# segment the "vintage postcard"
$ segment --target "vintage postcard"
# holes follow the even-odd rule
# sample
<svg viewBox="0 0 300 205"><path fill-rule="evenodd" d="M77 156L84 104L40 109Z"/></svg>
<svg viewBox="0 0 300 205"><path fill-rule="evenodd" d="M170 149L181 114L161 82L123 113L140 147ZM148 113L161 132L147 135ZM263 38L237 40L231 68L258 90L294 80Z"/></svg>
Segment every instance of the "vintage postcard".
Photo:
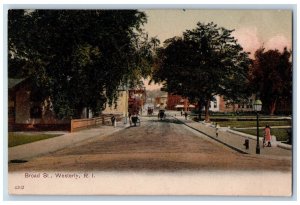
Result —
<svg viewBox="0 0 300 205"><path fill-rule="evenodd" d="M7 110L8 114L8 189L10 195L150 195L238 196L291 197L293 193L293 109L292 104L293 38L293 9L183 9L33 9L7 9L8 60L7 76L8 98Z"/></svg>

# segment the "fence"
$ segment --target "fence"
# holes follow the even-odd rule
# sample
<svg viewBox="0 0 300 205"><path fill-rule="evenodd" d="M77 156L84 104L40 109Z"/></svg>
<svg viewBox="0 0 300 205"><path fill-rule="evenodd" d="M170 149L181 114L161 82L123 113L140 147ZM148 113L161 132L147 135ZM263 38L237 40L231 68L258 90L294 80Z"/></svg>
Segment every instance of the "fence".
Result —
<svg viewBox="0 0 300 205"><path fill-rule="evenodd" d="M73 132L81 130L87 128L95 127L101 125L107 125L111 124L111 117L114 115L117 121L121 121L123 117L123 115L121 114L104 114L99 117L82 119L77 119L71 120L71 125L70 132Z"/></svg>

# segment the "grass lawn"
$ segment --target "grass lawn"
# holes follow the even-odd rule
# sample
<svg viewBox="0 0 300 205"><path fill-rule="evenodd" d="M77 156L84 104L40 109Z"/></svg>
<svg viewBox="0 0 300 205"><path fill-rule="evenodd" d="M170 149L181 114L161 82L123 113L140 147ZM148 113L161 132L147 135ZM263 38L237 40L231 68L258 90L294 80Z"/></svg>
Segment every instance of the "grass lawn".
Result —
<svg viewBox="0 0 300 205"><path fill-rule="evenodd" d="M256 127L256 120L252 121L237 121L233 120L231 121L221 121L216 123L223 127L228 127L228 126L232 127L241 128L252 127ZM291 122L287 120L283 120L281 121L259 121L259 125L260 127L264 127L268 124L272 129L272 126L291 126Z"/></svg>
<svg viewBox="0 0 300 205"><path fill-rule="evenodd" d="M276 136L276 140L279 141L287 141L289 136L288 137L288 132L286 132L290 129L285 129L283 128L279 129L273 128L275 129L271 129L271 135L275 135ZM241 129L237 130L237 131L249 134L256 136L257 134L257 130L255 129L246 129L240 130ZM262 137L263 137L263 129L260 129L259 132L259 136Z"/></svg>
<svg viewBox="0 0 300 205"><path fill-rule="evenodd" d="M52 134L34 133L21 133L9 132L8 135L8 147L12 147L15 146L29 143L37 141L42 140L59 136L61 136L61 134Z"/></svg>

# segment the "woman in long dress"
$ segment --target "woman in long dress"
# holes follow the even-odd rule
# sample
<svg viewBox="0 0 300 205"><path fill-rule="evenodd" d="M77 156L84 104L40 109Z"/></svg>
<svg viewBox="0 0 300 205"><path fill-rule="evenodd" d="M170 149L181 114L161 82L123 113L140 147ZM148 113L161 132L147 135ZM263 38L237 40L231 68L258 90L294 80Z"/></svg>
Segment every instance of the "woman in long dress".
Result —
<svg viewBox="0 0 300 205"><path fill-rule="evenodd" d="M265 133L264 132L265 136L265 142L267 143L267 147L271 147L271 132L269 124L268 126L267 124L264 131Z"/></svg>

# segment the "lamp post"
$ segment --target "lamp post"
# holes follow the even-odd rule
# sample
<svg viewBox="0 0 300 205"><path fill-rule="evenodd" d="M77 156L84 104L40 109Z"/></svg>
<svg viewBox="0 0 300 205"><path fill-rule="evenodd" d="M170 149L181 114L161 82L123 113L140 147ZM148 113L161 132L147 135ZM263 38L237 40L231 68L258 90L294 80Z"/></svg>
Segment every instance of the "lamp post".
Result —
<svg viewBox="0 0 300 205"><path fill-rule="evenodd" d="M257 139L256 150L256 154L260 154L259 138L259 112L260 112L262 108L262 104L261 100L257 99L257 101L256 99L253 105L254 111L256 111L257 119Z"/></svg>

